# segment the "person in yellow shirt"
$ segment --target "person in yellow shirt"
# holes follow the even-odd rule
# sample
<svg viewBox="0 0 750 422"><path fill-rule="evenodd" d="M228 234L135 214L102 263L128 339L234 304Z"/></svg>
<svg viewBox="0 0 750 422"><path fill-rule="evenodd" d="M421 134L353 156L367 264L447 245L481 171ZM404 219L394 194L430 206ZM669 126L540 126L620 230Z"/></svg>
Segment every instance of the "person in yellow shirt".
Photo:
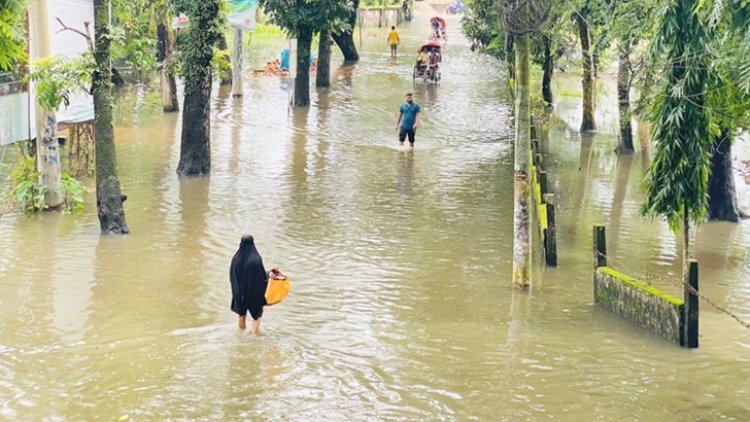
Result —
<svg viewBox="0 0 750 422"><path fill-rule="evenodd" d="M398 31L395 30L395 26L392 26L387 38L390 48L390 52L391 58L396 58L398 45L400 42L399 35Z"/></svg>
<svg viewBox="0 0 750 422"><path fill-rule="evenodd" d="M426 51L424 50L420 50L417 59L417 63L416 63L420 73L421 73L424 68L426 67L428 60L428 55Z"/></svg>

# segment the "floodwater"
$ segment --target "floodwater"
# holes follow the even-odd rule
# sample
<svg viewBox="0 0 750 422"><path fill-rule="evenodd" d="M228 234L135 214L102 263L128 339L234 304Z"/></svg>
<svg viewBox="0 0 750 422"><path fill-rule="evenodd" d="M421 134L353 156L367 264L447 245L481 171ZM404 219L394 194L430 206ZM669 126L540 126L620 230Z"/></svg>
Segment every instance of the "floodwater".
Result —
<svg viewBox="0 0 750 422"><path fill-rule="evenodd" d="M389 60L384 29L365 31L362 60L353 67L334 67L332 88L313 92L310 110L288 110L288 84L272 76L248 77L244 97L237 100L216 87L212 110L212 176L180 180L175 173L179 152L179 116L161 114L158 91L122 93L117 110L118 157L130 236L100 237L93 193L84 212L68 216L3 214L0 224L0 420L320 420L571 421L750 420L750 331L710 304L701 301L700 349L684 350L593 305L591 235L593 224L607 225L611 265L677 295L681 255L679 239L661 222L642 219L637 211L643 196L638 180L648 162L641 151L632 159L614 156L613 111L599 114L601 133L581 137L577 132L580 98L563 97L549 124L549 181L558 198L559 269L545 269L536 248L533 288L528 294L511 290L512 210L512 127L502 64L469 51L456 18L449 18L449 39L440 86L412 86L411 70L417 46L427 38L427 14L403 27L399 59ZM701 291L716 304L746 321L750 319L750 226L746 223L704 223L697 232L694 251L700 263ZM228 265L243 233L252 233L267 266L281 266L292 278L292 291L285 303L266 309L259 338L238 331L230 305ZM398 105L411 89L425 113L414 151L398 150L395 126ZM253 42L250 68L276 57L284 43ZM743 205L748 205L746 181L737 175ZM576 90L578 81L569 79L558 82ZM7 156L1 185L6 192Z"/></svg>

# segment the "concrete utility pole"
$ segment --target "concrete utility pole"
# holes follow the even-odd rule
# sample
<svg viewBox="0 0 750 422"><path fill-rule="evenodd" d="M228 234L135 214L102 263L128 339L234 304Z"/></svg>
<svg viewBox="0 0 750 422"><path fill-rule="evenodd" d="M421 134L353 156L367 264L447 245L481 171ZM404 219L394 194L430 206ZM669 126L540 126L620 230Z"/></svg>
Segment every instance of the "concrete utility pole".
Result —
<svg viewBox="0 0 750 422"><path fill-rule="evenodd" d="M40 182L48 188L45 198L45 204L50 210L62 205L64 199L60 192L61 176L60 156L57 132L56 110L46 110L37 100L35 109L37 170L41 173ZM47 0L34 0L31 5L30 12L30 32L31 58L35 60L46 57L51 56L48 23ZM32 92L36 94L34 87L32 87Z"/></svg>
<svg viewBox="0 0 750 422"><path fill-rule="evenodd" d="M531 124L529 94L529 63L530 43L528 34L515 36L516 43L515 48L516 84L515 101L515 142L514 165L514 229L512 275L512 283L514 288L521 289L528 289L531 284L531 236L530 213L531 193L529 175Z"/></svg>
<svg viewBox="0 0 750 422"><path fill-rule="evenodd" d="M239 97L243 96L243 31L240 29L235 27L233 30L233 44L231 57L232 71L232 97Z"/></svg>

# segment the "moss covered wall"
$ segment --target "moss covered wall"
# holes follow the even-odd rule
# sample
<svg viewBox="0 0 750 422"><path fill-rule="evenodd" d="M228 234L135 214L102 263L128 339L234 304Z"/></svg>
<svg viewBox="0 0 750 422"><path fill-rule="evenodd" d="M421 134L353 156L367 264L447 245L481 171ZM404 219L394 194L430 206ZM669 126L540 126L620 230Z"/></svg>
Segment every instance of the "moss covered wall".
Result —
<svg viewBox="0 0 750 422"><path fill-rule="evenodd" d="M615 313L651 330L680 345L680 335L681 317L684 305L683 301L667 294L641 281L631 278L608 267L600 267L595 270L595 279L594 290L595 302Z"/></svg>

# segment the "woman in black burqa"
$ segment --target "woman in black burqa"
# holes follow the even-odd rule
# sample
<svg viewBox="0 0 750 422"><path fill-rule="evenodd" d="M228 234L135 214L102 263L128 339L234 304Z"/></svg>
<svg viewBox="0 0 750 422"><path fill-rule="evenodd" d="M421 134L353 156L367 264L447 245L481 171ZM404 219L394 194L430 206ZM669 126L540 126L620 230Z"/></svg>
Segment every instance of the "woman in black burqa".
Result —
<svg viewBox="0 0 750 422"><path fill-rule="evenodd" d="M246 315L249 310L253 321L251 327L251 335L258 335L261 317L263 313L263 308L266 304L265 294L268 283L268 274L264 267L262 259L255 246L253 237L245 234L241 239L239 248L232 260L230 270L230 277L232 292L231 310L239 315L239 329L244 330L246 326Z"/></svg>

